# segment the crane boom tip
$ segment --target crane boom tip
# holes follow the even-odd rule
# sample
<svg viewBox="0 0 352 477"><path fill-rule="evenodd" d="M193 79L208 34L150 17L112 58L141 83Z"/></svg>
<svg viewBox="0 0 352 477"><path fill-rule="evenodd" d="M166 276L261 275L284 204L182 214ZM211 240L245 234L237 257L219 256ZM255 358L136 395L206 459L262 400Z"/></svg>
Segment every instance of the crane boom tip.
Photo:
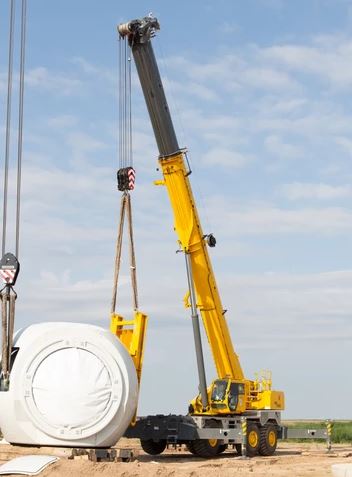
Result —
<svg viewBox="0 0 352 477"><path fill-rule="evenodd" d="M143 43L149 41L151 37L155 36L155 31L160 29L160 25L157 19L150 15L139 19L131 20L131 21L119 24L117 28L119 35L123 38L127 36L129 39L133 39L133 41L139 43Z"/></svg>

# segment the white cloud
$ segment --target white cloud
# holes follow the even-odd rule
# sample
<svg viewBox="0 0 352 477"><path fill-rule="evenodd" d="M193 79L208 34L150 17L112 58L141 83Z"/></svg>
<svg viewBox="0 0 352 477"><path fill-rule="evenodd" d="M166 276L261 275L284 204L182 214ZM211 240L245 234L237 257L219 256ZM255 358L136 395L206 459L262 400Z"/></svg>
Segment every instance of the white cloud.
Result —
<svg viewBox="0 0 352 477"><path fill-rule="evenodd" d="M278 273L266 273L261 275L233 276L227 277L226 300L231 302L233 290L236 290L237 309L239 314L247 318L240 326L246 328L248 333L255 327L259 326L259 332L268 326L273 328L283 322L282 310L285 310L285 329L282 333L279 327L270 341L272 346L283 346L282 341L278 342L276 338L279 334L286 343L292 340L311 339L308 329L315 332L316 339L328 340L330 332L334 330L340 339L352 339L352 323L345 328L335 329L336 321L342 319L350 320L352 313L352 298L349 292L352 282L352 270L342 270L329 272L300 274ZM302 327L307 326L304 337L301 333L301 328L296 328L299 321Z"/></svg>
<svg viewBox="0 0 352 477"><path fill-rule="evenodd" d="M254 159L250 156L234 151L220 148L218 149L213 149L209 151L202 157L202 161L206 164L210 166L218 165L220 166L232 168L241 168L245 166Z"/></svg>
<svg viewBox="0 0 352 477"><path fill-rule="evenodd" d="M282 90L285 91L295 89L298 87L298 83L292 79L289 74L268 66L257 67L248 65L241 74L241 80L242 86L250 86L257 89L269 91L278 91Z"/></svg>
<svg viewBox="0 0 352 477"><path fill-rule="evenodd" d="M328 184L320 183L304 183L294 182L296 183L287 184L283 185L281 189L283 195L291 200L308 199L327 200L334 199L338 199L352 197L352 186L348 185L334 186Z"/></svg>
<svg viewBox="0 0 352 477"><path fill-rule="evenodd" d="M264 115L260 114L252 120L252 133L260 131L269 131L278 134L285 134L289 135L296 134L311 142L315 142L319 138L330 139L331 142L335 141L335 136L352 133L352 128L351 119L348 115L341 112L333 111L323 111L316 109L312 105L312 109L297 117L292 118L285 116L273 114Z"/></svg>
<svg viewBox="0 0 352 477"><path fill-rule="evenodd" d="M301 236L322 234L327 235L337 235L346 233L352 231L352 213L349 209L342 207L305 207L298 209L285 209L278 206L261 202L254 202L250 204L234 204L232 199L217 196L212 198L208 203L208 213L213 217L212 221L216 228L215 229L225 236L229 236L238 237L250 235L255 236L266 235L297 234Z"/></svg>
<svg viewBox="0 0 352 477"><path fill-rule="evenodd" d="M224 33L230 35L238 33L240 30L241 32L241 28L237 23L226 21L222 23L218 28L219 33Z"/></svg>
<svg viewBox="0 0 352 477"><path fill-rule="evenodd" d="M352 139L351 139L347 137L336 137L335 139L336 143L342 147L344 149L351 155L352 155Z"/></svg>
<svg viewBox="0 0 352 477"><path fill-rule="evenodd" d="M64 114L63 115L53 116L55 117L50 117L47 121L48 125L56 129L71 129L71 128L76 126L78 122L78 118L72 115Z"/></svg>
<svg viewBox="0 0 352 477"><path fill-rule="evenodd" d="M268 104L264 104L263 106L268 108L272 113L283 114L288 114L300 111L307 103L307 99L303 98L283 99L279 99L275 98L274 100L268 102Z"/></svg>
<svg viewBox="0 0 352 477"><path fill-rule="evenodd" d="M85 159L92 154L102 150L107 149L108 145L99 139L91 135L84 132L72 132L67 135L66 141L69 146L72 150L72 157L77 160Z"/></svg>
<svg viewBox="0 0 352 477"><path fill-rule="evenodd" d="M202 82L193 80L180 82L174 79L171 80L167 77L163 79L163 84L166 92L167 90L172 100L176 93L178 97L189 98L198 98L202 100L209 101L216 101L220 98L215 89L202 83Z"/></svg>
<svg viewBox="0 0 352 477"><path fill-rule="evenodd" d="M57 72L50 71L45 67L41 66L30 69L26 72L25 81L28 86L46 91L55 92L61 95L66 95L79 94L83 83L79 78L69 77L69 75Z"/></svg>
<svg viewBox="0 0 352 477"><path fill-rule="evenodd" d="M248 90L279 91L296 91L300 84L288 73L267 62L258 62L255 57L257 53L255 49L253 50L246 48L246 54L226 54L206 62L197 62L197 60L190 60L185 57L174 57L167 60L168 69L182 69L187 77L198 83L201 81L214 91L217 97L218 95L219 86L225 91L238 94L242 91ZM184 87L184 82L180 82L180 88Z"/></svg>
<svg viewBox="0 0 352 477"><path fill-rule="evenodd" d="M343 88L350 87L352 83L352 43L350 38L339 35L334 35L317 37L310 46L295 44L277 45L261 50L260 55L266 60L278 63L286 67L291 71L311 74L315 75L320 79L329 83L336 88Z"/></svg>
<svg viewBox="0 0 352 477"><path fill-rule="evenodd" d="M303 155L303 151L298 147L294 145L284 142L280 137L275 135L271 135L266 138L264 142L267 151L276 156L280 158L287 159L295 159L299 158Z"/></svg>
<svg viewBox="0 0 352 477"><path fill-rule="evenodd" d="M78 66L85 74L90 75L95 77L99 77L107 81L116 85L117 88L117 71L115 72L108 68L102 65L97 65L92 63L81 57L74 57L71 61L73 64Z"/></svg>
<svg viewBox="0 0 352 477"><path fill-rule="evenodd" d="M279 9L283 8L284 4L284 0L259 0L259 3L268 8Z"/></svg>

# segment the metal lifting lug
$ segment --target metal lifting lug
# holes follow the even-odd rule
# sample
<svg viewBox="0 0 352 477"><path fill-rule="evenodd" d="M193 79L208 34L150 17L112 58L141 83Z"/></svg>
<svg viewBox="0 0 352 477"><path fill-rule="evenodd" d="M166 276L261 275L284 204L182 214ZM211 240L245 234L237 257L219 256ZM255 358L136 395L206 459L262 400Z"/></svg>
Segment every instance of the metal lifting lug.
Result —
<svg viewBox="0 0 352 477"><path fill-rule="evenodd" d="M217 243L215 236L213 234L209 234L204 237L205 239L206 237L206 241L209 247L211 247L211 248L216 246L216 241Z"/></svg>
<svg viewBox="0 0 352 477"><path fill-rule="evenodd" d="M16 257L11 253L6 253L2 258L0 262L0 277L5 285L6 286L14 286L20 269L20 265Z"/></svg>

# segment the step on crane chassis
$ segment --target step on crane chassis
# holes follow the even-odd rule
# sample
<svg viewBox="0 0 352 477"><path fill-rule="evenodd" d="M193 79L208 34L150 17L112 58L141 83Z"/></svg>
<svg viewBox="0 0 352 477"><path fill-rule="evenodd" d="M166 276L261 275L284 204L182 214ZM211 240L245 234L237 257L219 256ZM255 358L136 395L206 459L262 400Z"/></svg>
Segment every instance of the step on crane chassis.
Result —
<svg viewBox="0 0 352 477"><path fill-rule="evenodd" d="M179 246L185 257L189 291L184 300L191 313L199 379L199 395L190 402L188 416L160 415L139 418L128 429L125 436L131 438L140 438L144 451L153 455L161 453L168 444L186 444L191 453L203 457L211 457L221 453L231 444L240 453L250 456L258 455L272 455L275 451L278 437L292 437L290 431L281 425L281 411L284 407L284 393L271 389L271 374L265 374L253 381L245 378L237 355L234 350L207 248L215 246L216 242L214 235L203 233L189 179L190 171L185 150L179 147L151 42L156 31L160 29L157 19L150 16L118 25L119 38L127 40L131 48L159 151L159 164L163 179L154 183L166 187L174 215L175 230L178 236ZM207 387L199 322L198 309L200 313L219 377ZM297 430L293 437L303 437L328 438L328 430Z"/></svg>

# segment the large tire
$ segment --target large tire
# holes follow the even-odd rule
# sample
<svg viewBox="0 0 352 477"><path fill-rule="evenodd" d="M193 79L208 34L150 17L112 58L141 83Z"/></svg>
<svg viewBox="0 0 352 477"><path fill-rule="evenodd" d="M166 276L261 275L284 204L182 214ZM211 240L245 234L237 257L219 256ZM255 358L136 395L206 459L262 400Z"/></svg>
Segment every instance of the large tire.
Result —
<svg viewBox="0 0 352 477"><path fill-rule="evenodd" d="M189 452L195 455L196 455L196 453L194 447L194 441L190 441L188 442L187 442L186 446Z"/></svg>
<svg viewBox="0 0 352 477"><path fill-rule="evenodd" d="M260 433L258 425L254 422L247 421L247 441L246 452L248 457L253 457L257 455L259 451L260 443Z"/></svg>
<svg viewBox="0 0 352 477"><path fill-rule="evenodd" d="M218 455L221 454L226 451L226 450L228 446L227 444L220 444L218 451Z"/></svg>
<svg viewBox="0 0 352 477"><path fill-rule="evenodd" d="M144 452L151 455L157 455L162 453L165 449L167 444L166 445L166 440L154 441L152 439L144 440L141 439L140 442L141 442L141 446Z"/></svg>
<svg viewBox="0 0 352 477"><path fill-rule="evenodd" d="M222 441L217 439L208 439L210 440L202 439L198 439L191 442L187 446L191 453L200 457L205 458L209 458L214 457L224 452L228 445L222 443ZM221 423L215 419L208 422L208 426L212 428L217 428L221 427Z"/></svg>
<svg viewBox="0 0 352 477"><path fill-rule="evenodd" d="M242 444L235 444L234 446L236 451L239 456L243 455L242 454Z"/></svg>
<svg viewBox="0 0 352 477"><path fill-rule="evenodd" d="M214 439L210 440L204 439L198 439L194 441L192 445L193 449L193 453L199 457L205 458L209 458L217 456L219 452L221 445L218 440Z"/></svg>
<svg viewBox="0 0 352 477"><path fill-rule="evenodd" d="M269 456L273 455L276 449L277 445L277 426L271 423L267 423L265 426L261 427L260 432L260 439L259 454L263 456Z"/></svg>
<svg viewBox="0 0 352 477"><path fill-rule="evenodd" d="M199 455L197 453L197 447L195 450L194 446L194 442L196 441L189 441L186 445L187 448L189 452L195 455ZM220 444L218 448L217 455L218 455L222 453L227 449L228 445L226 444Z"/></svg>

